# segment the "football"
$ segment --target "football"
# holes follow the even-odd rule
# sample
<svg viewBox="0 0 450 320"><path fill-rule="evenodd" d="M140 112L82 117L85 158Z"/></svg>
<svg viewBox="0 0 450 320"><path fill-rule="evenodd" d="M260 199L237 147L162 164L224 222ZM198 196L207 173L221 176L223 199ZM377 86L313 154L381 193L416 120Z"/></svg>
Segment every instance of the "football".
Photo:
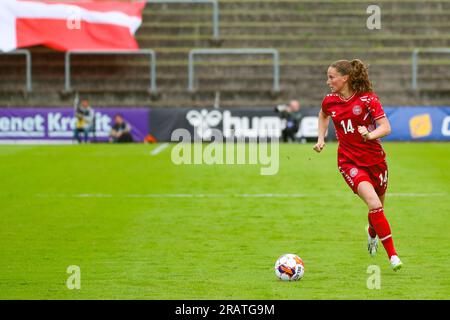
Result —
<svg viewBox="0 0 450 320"><path fill-rule="evenodd" d="M285 254L280 257L277 260L274 267L276 276L281 280L288 281L294 281L299 280L303 278L305 269L304 264L302 260L298 255L292 254Z"/></svg>

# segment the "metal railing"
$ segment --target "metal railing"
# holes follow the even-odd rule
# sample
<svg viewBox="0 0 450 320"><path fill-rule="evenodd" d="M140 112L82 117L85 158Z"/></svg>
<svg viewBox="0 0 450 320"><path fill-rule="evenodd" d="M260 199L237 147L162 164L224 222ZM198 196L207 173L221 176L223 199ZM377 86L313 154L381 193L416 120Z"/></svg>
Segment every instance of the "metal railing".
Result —
<svg viewBox="0 0 450 320"><path fill-rule="evenodd" d="M151 3L158 4L166 3L187 4L185 3L192 4L209 4L212 6L213 12L212 16L213 28L213 36L214 40L218 40L220 36L219 31L219 5L217 0L146 0L147 3Z"/></svg>
<svg viewBox="0 0 450 320"><path fill-rule="evenodd" d="M450 48L430 48L428 49L414 49L412 55L412 89L417 91L418 87L418 72L419 54L420 52L435 53L450 53Z"/></svg>
<svg viewBox="0 0 450 320"><path fill-rule="evenodd" d="M157 89L156 80L157 75L156 72L156 55L154 50L148 49L135 50L137 51L125 50L79 50L67 51L65 55L65 90L70 92L72 88L71 83L71 56L74 55L145 55L149 56L150 60L149 64L150 68L150 84L149 88L151 93L156 93Z"/></svg>
<svg viewBox="0 0 450 320"><path fill-rule="evenodd" d="M23 49L19 49L21 50L17 50L9 52L0 52L1 55L25 55L26 59L26 91L28 92L32 92L32 68L31 55L29 50Z"/></svg>
<svg viewBox="0 0 450 320"><path fill-rule="evenodd" d="M188 90L192 92L194 91L194 59L195 55L219 55L240 54L238 55L247 54L269 54L273 56L273 90L276 92L280 91L279 76L280 78L279 63L279 54L278 50L274 49L265 48L259 49L261 48L243 48L241 49L193 49L189 52L188 71Z"/></svg>

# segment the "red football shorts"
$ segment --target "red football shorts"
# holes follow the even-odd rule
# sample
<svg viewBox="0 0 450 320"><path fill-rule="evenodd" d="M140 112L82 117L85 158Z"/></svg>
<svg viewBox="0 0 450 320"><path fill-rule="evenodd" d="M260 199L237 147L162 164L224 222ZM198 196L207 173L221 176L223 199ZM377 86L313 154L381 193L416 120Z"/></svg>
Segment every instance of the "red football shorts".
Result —
<svg viewBox="0 0 450 320"><path fill-rule="evenodd" d="M356 195L359 182L366 181L370 182L373 186L377 194L380 196L385 194L387 188L388 176L388 169L386 161L380 163L372 166L366 167L358 166L351 162L343 162L339 164L339 170L343 176L346 182Z"/></svg>

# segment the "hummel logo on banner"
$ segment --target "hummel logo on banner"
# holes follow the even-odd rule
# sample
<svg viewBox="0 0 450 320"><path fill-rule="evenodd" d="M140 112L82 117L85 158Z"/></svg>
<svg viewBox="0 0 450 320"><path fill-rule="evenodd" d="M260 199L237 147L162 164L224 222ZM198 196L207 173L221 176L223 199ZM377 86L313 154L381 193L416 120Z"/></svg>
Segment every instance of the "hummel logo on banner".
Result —
<svg viewBox="0 0 450 320"><path fill-rule="evenodd" d="M187 113L186 118L190 124L194 127L198 137L207 139L211 137L212 132L211 127L215 127L221 122L222 118L222 113L216 110L209 112L205 109L200 111L200 112L196 110L192 110Z"/></svg>

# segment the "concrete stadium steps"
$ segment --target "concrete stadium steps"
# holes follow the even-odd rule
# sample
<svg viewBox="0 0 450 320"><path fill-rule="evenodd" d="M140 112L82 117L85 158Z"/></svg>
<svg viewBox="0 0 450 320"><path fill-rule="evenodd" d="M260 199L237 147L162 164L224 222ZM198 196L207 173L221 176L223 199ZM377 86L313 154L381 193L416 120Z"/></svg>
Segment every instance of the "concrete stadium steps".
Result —
<svg viewBox="0 0 450 320"><path fill-rule="evenodd" d="M103 91L97 92L81 92L82 96L89 98L96 107L113 106L127 106L131 107L135 106L164 107L193 107L210 108L214 106L215 96L216 92L200 92L196 94L190 94L185 91L179 92L162 92L159 100L153 100L148 93L139 91L135 92L116 90L116 92L107 92ZM220 93L220 107L245 107L262 106L271 107L283 103L294 98L299 99L304 107L319 107L323 97L322 93L314 96L283 92L279 96L274 96L269 92L262 92L259 90L256 92L249 91L241 92L229 92L225 91ZM37 107L47 106L52 107L66 106L71 107L73 102L73 95L62 95L57 92L51 90L47 91L34 92L31 94L17 94L17 92L0 92L0 102L2 106ZM435 91L424 91L419 94L412 92L404 92L403 90L390 93L389 96L384 94L378 94L384 105L408 105L412 106L417 105L447 105L450 98L447 92L443 92L441 96L436 96Z"/></svg>
<svg viewBox="0 0 450 320"><path fill-rule="evenodd" d="M216 81L221 81L220 77L234 79L258 80L272 77L273 71L271 60L233 60L221 58L208 61L196 61L195 78L206 76L219 77ZM149 79L149 69L146 61L133 62L128 65L123 61L123 65L112 61L104 61L100 63L85 60L72 64L72 75L73 81L106 81L123 79L127 81L134 79L144 81ZM301 78L304 74L310 78L325 79L327 64L330 60L321 61L299 60L284 60L281 64L281 82L288 81L293 78ZM411 65L410 60L395 60L379 61L367 59L370 74L373 80L396 78L400 74L405 78L411 79ZM60 61L55 61L51 64L43 64L34 63L33 67L34 77L34 83L56 79L64 80L64 64ZM443 78L448 75L450 66L450 59L433 60L421 58L419 68L419 74L421 78L435 75L439 75ZM159 65L157 79L159 84L165 77L182 81L187 78L187 61L182 60ZM4 72L0 79L6 81L13 78L25 79L25 70L21 64L16 66L5 67L5 70L21 70L21 72Z"/></svg>
<svg viewBox="0 0 450 320"><path fill-rule="evenodd" d="M221 10L228 10L236 8L243 10L275 10L281 8L291 10L331 10L339 12L344 10L349 11L360 9L366 10L367 7L374 4L379 5L382 11L385 10L391 11L408 9L409 10L423 10L425 11L446 10L450 9L450 2L440 1L378 1L374 2L368 1L299 1L288 1L284 0L276 1L227 1L219 0Z"/></svg>
<svg viewBox="0 0 450 320"><path fill-rule="evenodd" d="M225 77L220 78L214 73L206 72L195 77L196 88L200 90L207 88L230 89L235 87L240 90L247 88L257 87L262 90L271 90L273 77L259 77L257 80L253 75L241 76L237 77L231 76L226 76L222 73L218 74ZM73 86L77 89L94 87L98 89L113 91L117 90L117 87L124 89L143 90L147 90L149 82L149 78L144 75L130 76L105 80L104 76L100 74L87 80L78 79L72 79ZM326 87L326 80L324 72L322 77L308 77L300 74L294 77L284 77L281 86L283 90L295 90L301 88L307 88L310 90L310 86ZM408 87L411 83L411 78L409 73L403 76L388 78L377 76L372 76L372 81L376 90L384 90L394 86ZM160 91L183 90L187 90L187 85L188 81L187 77L159 77L157 82ZM448 88L448 84L446 74L440 75L429 75L428 72L423 72L419 77L419 83L424 87ZM58 77L39 79L32 84L40 90L54 90L63 91L64 87L64 82L62 78ZM22 90L25 86L25 78L20 76L15 77L6 77L0 79L0 91L11 91L15 89Z"/></svg>
<svg viewBox="0 0 450 320"><path fill-rule="evenodd" d="M327 67L333 60L359 58L370 65L370 75L376 91L385 104L448 104L450 97L448 86L450 70L450 55L420 54L419 80L420 90L416 92L411 91L411 54L415 47L450 47L450 0L402 0L398 1L380 0L376 2L355 0L219 0L221 45L212 41L212 11L210 5L162 4L149 4L144 12L144 22L136 35L141 48L150 48L156 50L158 97L148 94L149 74L147 59L120 56L96 57L77 56L73 58L72 85L101 105L149 105L158 107L179 106L212 107L216 92L220 90L221 106L270 106L298 97L305 106L316 106L328 90L325 83ZM41 47L33 48L33 94L23 94L25 69L22 57L8 58L7 62L0 56L3 71L0 77L0 105L19 105L28 106L51 105L71 105L72 94L64 93L64 54ZM196 94L187 92L187 62L189 50L195 48L210 48L219 46L229 48L269 47L279 49L281 68L281 94L272 93L272 72L271 59L267 56L233 56L197 57L195 66ZM381 30L368 30L366 26L368 5L376 4L381 7Z"/></svg>
<svg viewBox="0 0 450 320"><path fill-rule="evenodd" d="M368 50L365 48L337 48L330 47L326 48L306 48L284 49L279 50L281 63L290 63L291 61L306 60L313 62L319 60L325 60L329 62L343 58L358 58L366 61L380 61L387 60L404 62L406 60L411 61L412 55L414 48L409 48L405 47L392 49L388 47L372 48ZM191 48L177 48L180 50L175 50L167 48L155 48L158 62L160 66L177 63L182 63L188 60L189 52ZM247 55L225 55L210 57L204 55L195 58L195 62L200 64L204 61L238 61L243 63L246 59L254 59L258 57L257 55L245 56ZM450 56L439 54L422 53L420 57L423 60L443 61L450 60ZM263 55L264 60L268 60L271 56Z"/></svg>
<svg viewBox="0 0 450 320"><path fill-rule="evenodd" d="M323 48L330 47L351 47L358 46L368 48L374 47L393 46L397 47L402 46L410 47L414 46L423 47L450 47L450 34L442 35L431 34L419 35L386 35L374 33L366 35L353 35L341 36L305 34L306 35L266 35L262 33L257 36L249 35L238 35L221 37L222 47L228 48L245 47L269 47L278 48L298 46ZM166 47L171 47L178 46L183 47L202 48L211 46L211 40L209 36L174 36L147 36L138 38L143 48Z"/></svg>
<svg viewBox="0 0 450 320"><path fill-rule="evenodd" d="M322 70L334 59L358 57L363 59L370 65L410 65L413 47L381 47L368 49L355 47L341 48L337 47L319 48L298 48L280 48L280 65L300 65L321 66ZM103 56L97 60L95 56L74 56L72 60L73 72L84 72L88 75L96 76L91 71L97 71L103 68L109 68L113 74L119 69L124 69L128 71L123 76L136 69L142 72L142 68L148 66L148 57L133 57L116 55L114 56ZM263 55L222 55L220 56L202 56L196 58L196 66L230 65L244 67L248 65L272 65L271 56ZM55 74L58 70L64 72L64 54L57 52L45 52L32 50L32 63L36 78L45 73L45 70L49 70L48 74ZM158 69L164 69L169 67L182 68L187 68L189 47L167 48L155 48L157 55ZM450 56L438 53L420 53L420 65L445 65L450 63ZM20 72L25 70L24 59L16 56L0 56L3 71L14 70Z"/></svg>
<svg viewBox="0 0 450 320"><path fill-rule="evenodd" d="M370 64L384 63L388 61L392 64L410 64L412 53L415 47L365 47L298 47L285 47L279 49L281 64L318 64L325 63L325 66L333 60L345 57L349 58L358 57L363 59ZM94 56L73 56L72 61L74 68L87 66L91 68L96 66L100 67L119 68L123 65L127 68L135 66L140 67L148 65L148 58L143 56L135 57L119 55L113 56L102 56L98 59ZM193 47L153 47L157 55L158 66L164 67L169 66L178 66L182 67L187 65L189 51ZM212 57L202 56L196 58L196 65L228 62L243 65L248 61L260 61L271 64L271 57L267 55L221 55ZM64 54L56 51L44 51L31 49L33 68L64 68ZM0 61L3 69L24 68L25 58L16 56L0 56ZM422 64L441 63L445 64L450 59L449 55L438 53L421 53L420 60Z"/></svg>
<svg viewBox="0 0 450 320"><path fill-rule="evenodd" d="M320 47L298 46L296 47L289 47L279 48L280 58L282 63L298 60L305 60L310 59L311 63L318 60L333 60L345 57L347 58L358 57L364 60L373 61L382 60L403 61L411 59L414 46L392 47L381 46L368 48L364 47ZM156 51L158 66L187 63L189 51L194 47L152 47ZM93 56L75 56L72 60L73 65L88 63L102 65L115 63L119 66L122 64L128 65L142 62L145 63L149 60L144 57L126 57L118 55L116 56L103 56L102 59L92 61ZM60 66L64 66L64 54L54 51L45 52L37 51L32 51L33 55L32 57L33 67L44 65L51 67ZM252 56L241 55L227 56L222 55L211 58L202 56L195 59L199 62L213 60L219 61L223 60L242 61L249 57L261 57L256 55ZM3 61L2 65L6 68L15 66L19 67L24 65L24 58L18 59L19 57L10 56L9 58L3 57ZM450 59L450 55L422 53L420 57L423 60L443 60ZM267 60L268 56L260 55Z"/></svg>
<svg viewBox="0 0 450 320"><path fill-rule="evenodd" d="M223 90L240 89L258 87L262 90L271 90L273 78L272 66L269 61L263 61L262 66L256 61L234 61L230 64L228 60L221 60L212 62L200 62L196 63L195 84L201 90L206 89ZM144 91L148 89L150 78L147 64L143 62L124 67L118 67L110 61L103 61L103 67L86 60L74 65L72 71L72 85L79 90L94 88L107 91L124 90L140 90ZM283 90L294 91L303 86L311 91L316 87L324 86L326 79L326 61L315 64L309 61L295 61L281 65L281 79L280 83ZM411 68L409 60L402 64L389 62L388 64L378 63L372 64L369 60L371 78L378 90L384 90L391 87L398 88L410 88L411 78ZM158 70L157 83L159 91L187 90L187 65L184 61L177 64L159 66ZM64 85L64 66L60 61L57 65L35 64L33 68L35 75L33 82L34 90L40 90L50 87L62 92ZM450 68L450 61L443 60L439 62L447 61L446 65L437 65L435 61L422 59L419 70L419 82L428 86L439 88L447 85ZM25 78L24 73L4 74L0 79L0 91L11 90L15 85L22 89L24 85Z"/></svg>
<svg viewBox="0 0 450 320"><path fill-rule="evenodd" d="M366 35L370 32L363 23L355 26L341 26L337 24L332 25L312 26L306 26L304 23L299 26L274 24L270 29L265 30L265 35L278 36L286 35L293 36L304 36L317 33L319 27L321 34L332 34L337 36L356 35ZM153 25L141 27L138 37L139 40L143 41L148 39L152 39L152 35L165 36L163 35L192 36L202 36L203 39L209 39L212 34L211 27L203 26L190 25L186 27L175 25ZM406 25L384 24L380 30L370 31L379 35L384 35L388 36L393 34L414 35L418 33L416 28L421 27L420 34L432 34L430 35L450 33L450 23L441 23L443 24L427 25L427 24L420 26L415 25L411 26ZM220 30L221 37L226 37L236 35L261 35L261 29L260 24L231 24L226 26L221 25ZM148 37L143 35L149 35Z"/></svg>
<svg viewBox="0 0 450 320"><path fill-rule="evenodd" d="M196 80L195 93L220 92L260 92L262 96L266 94L272 94L272 79L226 79L222 80L203 78ZM93 79L90 81L82 82L73 84L74 90L87 93L114 93L121 92L125 94L137 93L148 94L149 88L147 79L112 80L107 82L100 82ZM307 79L297 78L281 83L281 93L291 93L295 95L308 96L321 97L329 90L324 79L319 79L309 80ZM373 81L374 88L377 93L381 95L385 95L396 94L396 92L406 92L411 91L410 79L385 79ZM419 83L420 89L419 93L423 91L444 91L448 90L448 85L444 78L420 78ZM164 84L171 89L157 90L161 94L168 93L169 95L184 92L188 93L187 86L187 81L183 81L170 79L164 79L159 82L160 87ZM63 82L55 80L47 81L52 87L40 87L38 92L50 92L54 91L63 95L64 91ZM24 90L23 82L18 81L14 81L15 86L2 83L2 90L0 92L5 92L20 91ZM401 90L398 88L406 88Z"/></svg>
<svg viewBox="0 0 450 320"><path fill-rule="evenodd" d="M287 22L318 23L329 24L340 23L359 24L363 28L367 30L366 22L369 16L365 11L360 11L348 12L344 14L324 11L298 13L290 11L276 11L272 12L258 11L247 12L243 11L237 11L226 14L221 12L220 19L220 23L225 25L244 21L248 23L264 22L268 25ZM381 22L381 29L384 24L388 25L405 21L419 21L425 24L429 24L439 22L446 22L449 16L448 12L442 12L430 14L426 14L415 11L407 11L403 12L393 12L391 13L383 12ZM188 16L183 12L171 12L171 14L163 15L152 14L145 18L155 23L175 23L179 22L190 23L194 26L198 23L202 23L203 27L213 27L211 12L194 12Z"/></svg>
<svg viewBox="0 0 450 320"><path fill-rule="evenodd" d="M284 0L276 1L250 1L246 0L238 1L229 1L219 0L219 6L221 14L227 15L236 11L274 11L278 12L291 11L302 13L306 11L315 12L331 12L341 13L346 10L351 12L361 10L365 13L368 6L376 4L380 7L382 11L391 12L418 11L426 13L450 9L450 3L447 1L421 1L417 0L409 1L377 1L376 3L369 1L316 1L312 0L308 1L297 0L289 1ZM157 4L153 3L149 3L144 11L144 15L163 14L170 14L173 12L182 11L191 13L212 12L212 6L208 4L184 4L180 3L172 4L163 3Z"/></svg>

